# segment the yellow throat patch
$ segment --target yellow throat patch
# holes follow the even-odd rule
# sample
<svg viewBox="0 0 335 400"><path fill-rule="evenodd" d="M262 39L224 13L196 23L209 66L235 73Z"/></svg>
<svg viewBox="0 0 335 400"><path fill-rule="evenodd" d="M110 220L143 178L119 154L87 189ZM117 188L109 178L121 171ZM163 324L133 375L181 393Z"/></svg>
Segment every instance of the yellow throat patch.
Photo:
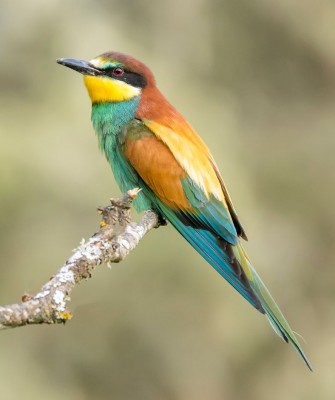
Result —
<svg viewBox="0 0 335 400"><path fill-rule="evenodd" d="M90 96L92 103L111 102L127 101L134 97L139 95L142 89L131 86L122 81L115 80L107 77L84 75L84 82Z"/></svg>

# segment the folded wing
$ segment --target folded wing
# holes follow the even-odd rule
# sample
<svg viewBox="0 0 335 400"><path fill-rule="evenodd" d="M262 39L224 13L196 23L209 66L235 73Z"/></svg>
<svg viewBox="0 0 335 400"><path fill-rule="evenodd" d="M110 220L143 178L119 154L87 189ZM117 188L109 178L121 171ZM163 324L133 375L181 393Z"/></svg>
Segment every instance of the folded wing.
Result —
<svg viewBox="0 0 335 400"><path fill-rule="evenodd" d="M241 231L241 225L236 223L237 216L231 214L232 207L230 197L227 201L222 187L223 183L218 177L214 162L208 156L208 150L204 151L199 145L161 125L148 122L134 121L127 126L127 131L122 140L123 152L125 157L139 175L145 184L144 191L154 205L201 255L237 290L259 311L264 312L261 303L251 287L249 280L252 276L248 264L240 264L235 255L233 249L239 242L238 236Z"/></svg>

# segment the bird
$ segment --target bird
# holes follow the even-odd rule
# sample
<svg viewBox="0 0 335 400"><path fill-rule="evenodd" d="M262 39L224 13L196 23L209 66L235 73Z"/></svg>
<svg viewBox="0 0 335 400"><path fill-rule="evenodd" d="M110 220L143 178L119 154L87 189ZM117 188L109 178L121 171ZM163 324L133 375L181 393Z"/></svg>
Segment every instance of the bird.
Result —
<svg viewBox="0 0 335 400"><path fill-rule="evenodd" d="M275 332L286 342L291 344L312 372L312 367L290 326L265 285L252 265L242 244L242 240L247 240L247 235L240 221L220 172L208 147L188 122L164 96L158 88L153 73L144 63L129 55L110 50L89 61L79 59L63 58L57 59L58 63L83 74L84 82L92 103L91 119L97 136L99 145L112 169L116 182L121 190L125 192L136 187L141 189L133 204L137 212L152 210L158 214L160 221L168 221L212 267L236 289L256 310L265 315Z"/></svg>

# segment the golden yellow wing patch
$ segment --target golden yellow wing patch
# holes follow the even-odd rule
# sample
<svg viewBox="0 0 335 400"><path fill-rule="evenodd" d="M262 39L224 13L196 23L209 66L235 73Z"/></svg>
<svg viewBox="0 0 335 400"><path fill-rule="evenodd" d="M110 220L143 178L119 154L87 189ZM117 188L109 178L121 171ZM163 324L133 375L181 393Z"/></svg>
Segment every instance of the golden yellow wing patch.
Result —
<svg viewBox="0 0 335 400"><path fill-rule="evenodd" d="M163 142L165 143L172 153L175 158L186 173L203 191L208 199L211 193L227 207L225 199L223 194L221 185L215 171L207 148L205 148L206 151L199 147L194 140L190 140L188 137L176 132L169 128L153 121L143 121L146 126Z"/></svg>

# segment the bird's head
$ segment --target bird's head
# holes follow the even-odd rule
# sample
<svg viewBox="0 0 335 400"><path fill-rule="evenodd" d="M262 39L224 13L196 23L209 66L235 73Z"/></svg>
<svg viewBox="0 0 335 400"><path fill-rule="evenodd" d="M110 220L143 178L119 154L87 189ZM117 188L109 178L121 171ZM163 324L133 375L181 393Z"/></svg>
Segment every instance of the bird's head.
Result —
<svg viewBox="0 0 335 400"><path fill-rule="evenodd" d="M155 81L152 73L146 65L130 56L116 52L107 52L89 61L62 58L57 60L58 63L68 67L84 75L84 81L90 97L93 104L97 103L126 101L141 95L142 91L146 88L155 85Z"/></svg>

